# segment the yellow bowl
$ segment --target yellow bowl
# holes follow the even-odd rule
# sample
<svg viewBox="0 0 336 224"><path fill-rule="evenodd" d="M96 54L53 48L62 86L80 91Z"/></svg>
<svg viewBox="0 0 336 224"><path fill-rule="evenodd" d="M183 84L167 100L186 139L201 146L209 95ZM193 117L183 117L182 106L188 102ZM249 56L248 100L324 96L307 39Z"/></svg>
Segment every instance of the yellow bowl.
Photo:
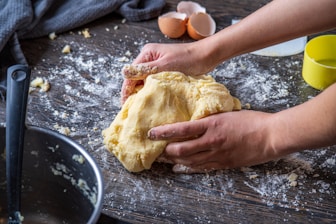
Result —
<svg viewBox="0 0 336 224"><path fill-rule="evenodd" d="M336 35L323 35L315 38L311 40L306 44L305 48L303 66L302 71L302 75L304 79L308 84L316 89L321 90L325 89L332 84L336 82Z"/></svg>

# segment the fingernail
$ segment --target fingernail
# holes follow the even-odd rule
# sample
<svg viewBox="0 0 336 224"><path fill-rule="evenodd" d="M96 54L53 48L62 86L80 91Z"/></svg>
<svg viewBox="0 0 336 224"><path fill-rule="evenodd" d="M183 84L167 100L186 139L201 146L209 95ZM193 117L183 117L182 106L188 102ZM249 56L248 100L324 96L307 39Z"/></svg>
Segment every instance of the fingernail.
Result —
<svg viewBox="0 0 336 224"><path fill-rule="evenodd" d="M147 137L151 140L155 140L155 131L152 129L150 129L147 134Z"/></svg>

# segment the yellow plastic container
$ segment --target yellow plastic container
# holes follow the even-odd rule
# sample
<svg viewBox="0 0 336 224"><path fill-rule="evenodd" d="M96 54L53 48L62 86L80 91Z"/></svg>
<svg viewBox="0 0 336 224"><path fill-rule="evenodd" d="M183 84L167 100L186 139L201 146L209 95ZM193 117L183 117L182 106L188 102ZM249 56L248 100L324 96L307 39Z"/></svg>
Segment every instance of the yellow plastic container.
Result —
<svg viewBox="0 0 336 224"><path fill-rule="evenodd" d="M336 35L323 35L315 38L311 40L306 44L304 54L304 58L302 72L303 77L306 82L311 86L319 90L323 90L332 84L336 82Z"/></svg>

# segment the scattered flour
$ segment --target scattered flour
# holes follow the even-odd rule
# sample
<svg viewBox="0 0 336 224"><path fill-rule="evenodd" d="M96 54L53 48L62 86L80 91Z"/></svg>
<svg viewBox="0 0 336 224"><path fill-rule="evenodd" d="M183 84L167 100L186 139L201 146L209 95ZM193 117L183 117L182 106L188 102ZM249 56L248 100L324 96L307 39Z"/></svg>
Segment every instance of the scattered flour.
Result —
<svg viewBox="0 0 336 224"><path fill-rule="evenodd" d="M72 49L78 49L67 54L62 54L59 59L62 66L53 65L43 72L55 91L51 91L47 94L35 93L44 104L40 112L54 115L52 127L67 127L71 130L68 134L76 138L80 137L80 143L88 146L88 150L100 157L102 169L107 171L113 169L113 173L109 173L105 185L111 188L106 191L105 200L110 202L107 206L114 208L120 217L125 216L129 210L135 211L143 205L159 200L162 204L161 208L152 208L150 215L156 217L183 216L184 207L177 206L187 199L193 201L197 210L194 218L195 223L212 223L211 220L221 220L227 213L220 214L217 212L206 214L202 208L209 207L213 201L221 202L229 199L239 193L239 187L246 187L245 191L251 191L261 198L264 203L271 207L291 208L309 211L308 201L318 207L326 198L335 197L336 182L325 177L336 175L334 167L336 162L336 155L325 159L328 149L296 154L281 160L262 165L241 170L221 171L199 175L165 175L170 172L170 167L150 170L150 175L159 178L149 178L147 173L132 175L126 172L111 156L103 146L99 129L106 128L120 109L120 90L123 79L121 72L124 65L129 63L136 57L136 52L127 52L117 55L101 54L92 50L87 50L79 43L71 43ZM250 104L252 109L270 111L278 111L303 102L313 97L317 93L306 91L307 86L301 79L300 70L301 62L299 57L297 60L289 59L286 67L281 67L277 59L263 58L248 54L237 57L226 62L221 65L210 74L217 80L225 84L233 95L241 99L243 104ZM56 165L51 167L56 174L67 176L66 172ZM229 211L233 205L224 203L215 210ZM297 175L295 187L288 179L293 172ZM183 191L182 182L190 187L191 191L187 193ZM175 201L177 208L167 210L171 205L169 200ZM123 185L127 182L128 186L115 190L116 183ZM273 60L274 68L263 67L263 64L273 64L268 61ZM133 42L141 48L147 41ZM85 183L73 182L85 188ZM288 70L299 71L294 74L289 74ZM35 120L31 123L37 124L45 122ZM83 121L87 129L83 130ZM237 184L238 179L244 181ZM315 187L307 190L307 186ZM32 97L31 101L37 100ZM100 112L96 113L98 107ZM295 85L301 83L299 87ZM280 70L281 74L276 73Z"/></svg>
<svg viewBox="0 0 336 224"><path fill-rule="evenodd" d="M251 107L251 109L272 111L276 111L284 109L288 107L296 105L311 98L317 92L307 92L307 86L301 78L301 73L302 59L298 57L295 61L293 58L283 59L288 66L282 67L283 62L276 58L265 57L261 57L249 54L239 56L225 62L216 69L212 74L217 80L225 84L231 91L234 95L241 99L243 104L248 103ZM299 99L297 94L303 95L302 91L308 96L299 97ZM265 66L270 64L274 65L270 68ZM300 86L296 85L300 82Z"/></svg>

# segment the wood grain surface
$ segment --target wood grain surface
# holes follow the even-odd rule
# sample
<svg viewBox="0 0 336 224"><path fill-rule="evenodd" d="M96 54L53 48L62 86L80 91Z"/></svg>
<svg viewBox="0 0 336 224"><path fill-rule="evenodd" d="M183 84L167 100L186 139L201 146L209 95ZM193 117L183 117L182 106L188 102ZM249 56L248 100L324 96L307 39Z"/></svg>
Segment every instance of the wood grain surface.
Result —
<svg viewBox="0 0 336 224"><path fill-rule="evenodd" d="M135 174L127 172L112 154L108 152L103 145L101 133L111 122L120 109L119 97L122 80L121 69L126 64L131 63L145 44L151 42L169 43L193 41L186 35L178 39L168 39L160 33L156 19L142 22L133 22L125 21L117 15L111 14L81 28L57 35L56 40L51 40L47 37L21 41L22 48L32 68L32 78L41 77L50 82L52 88L47 92L42 92L37 89L30 92L26 125L35 125L61 131L69 127L69 136L83 145L97 161L102 171L105 181L104 214L130 223L303 223L336 222L336 165L335 146L312 151L307 151L295 154L280 160L249 168L191 175L175 174L171 171L171 166L166 164L154 164L151 170ZM307 85L301 78L302 54L281 58L256 56L249 53L227 61L217 67L211 74L220 82L224 83L233 95L241 99L242 103L251 105L251 109L272 112L276 112L307 101L319 93ZM200 2L217 22L217 31L230 25L232 19L245 17L269 1L230 0L222 1L209 0ZM179 1L168 0L164 12L174 11ZM5 122L5 102L0 101L0 122ZM288 176L292 173L298 174L297 186L291 186ZM71 54L62 54L62 48L67 44L71 46ZM87 27L92 38L85 38L80 32Z"/></svg>

